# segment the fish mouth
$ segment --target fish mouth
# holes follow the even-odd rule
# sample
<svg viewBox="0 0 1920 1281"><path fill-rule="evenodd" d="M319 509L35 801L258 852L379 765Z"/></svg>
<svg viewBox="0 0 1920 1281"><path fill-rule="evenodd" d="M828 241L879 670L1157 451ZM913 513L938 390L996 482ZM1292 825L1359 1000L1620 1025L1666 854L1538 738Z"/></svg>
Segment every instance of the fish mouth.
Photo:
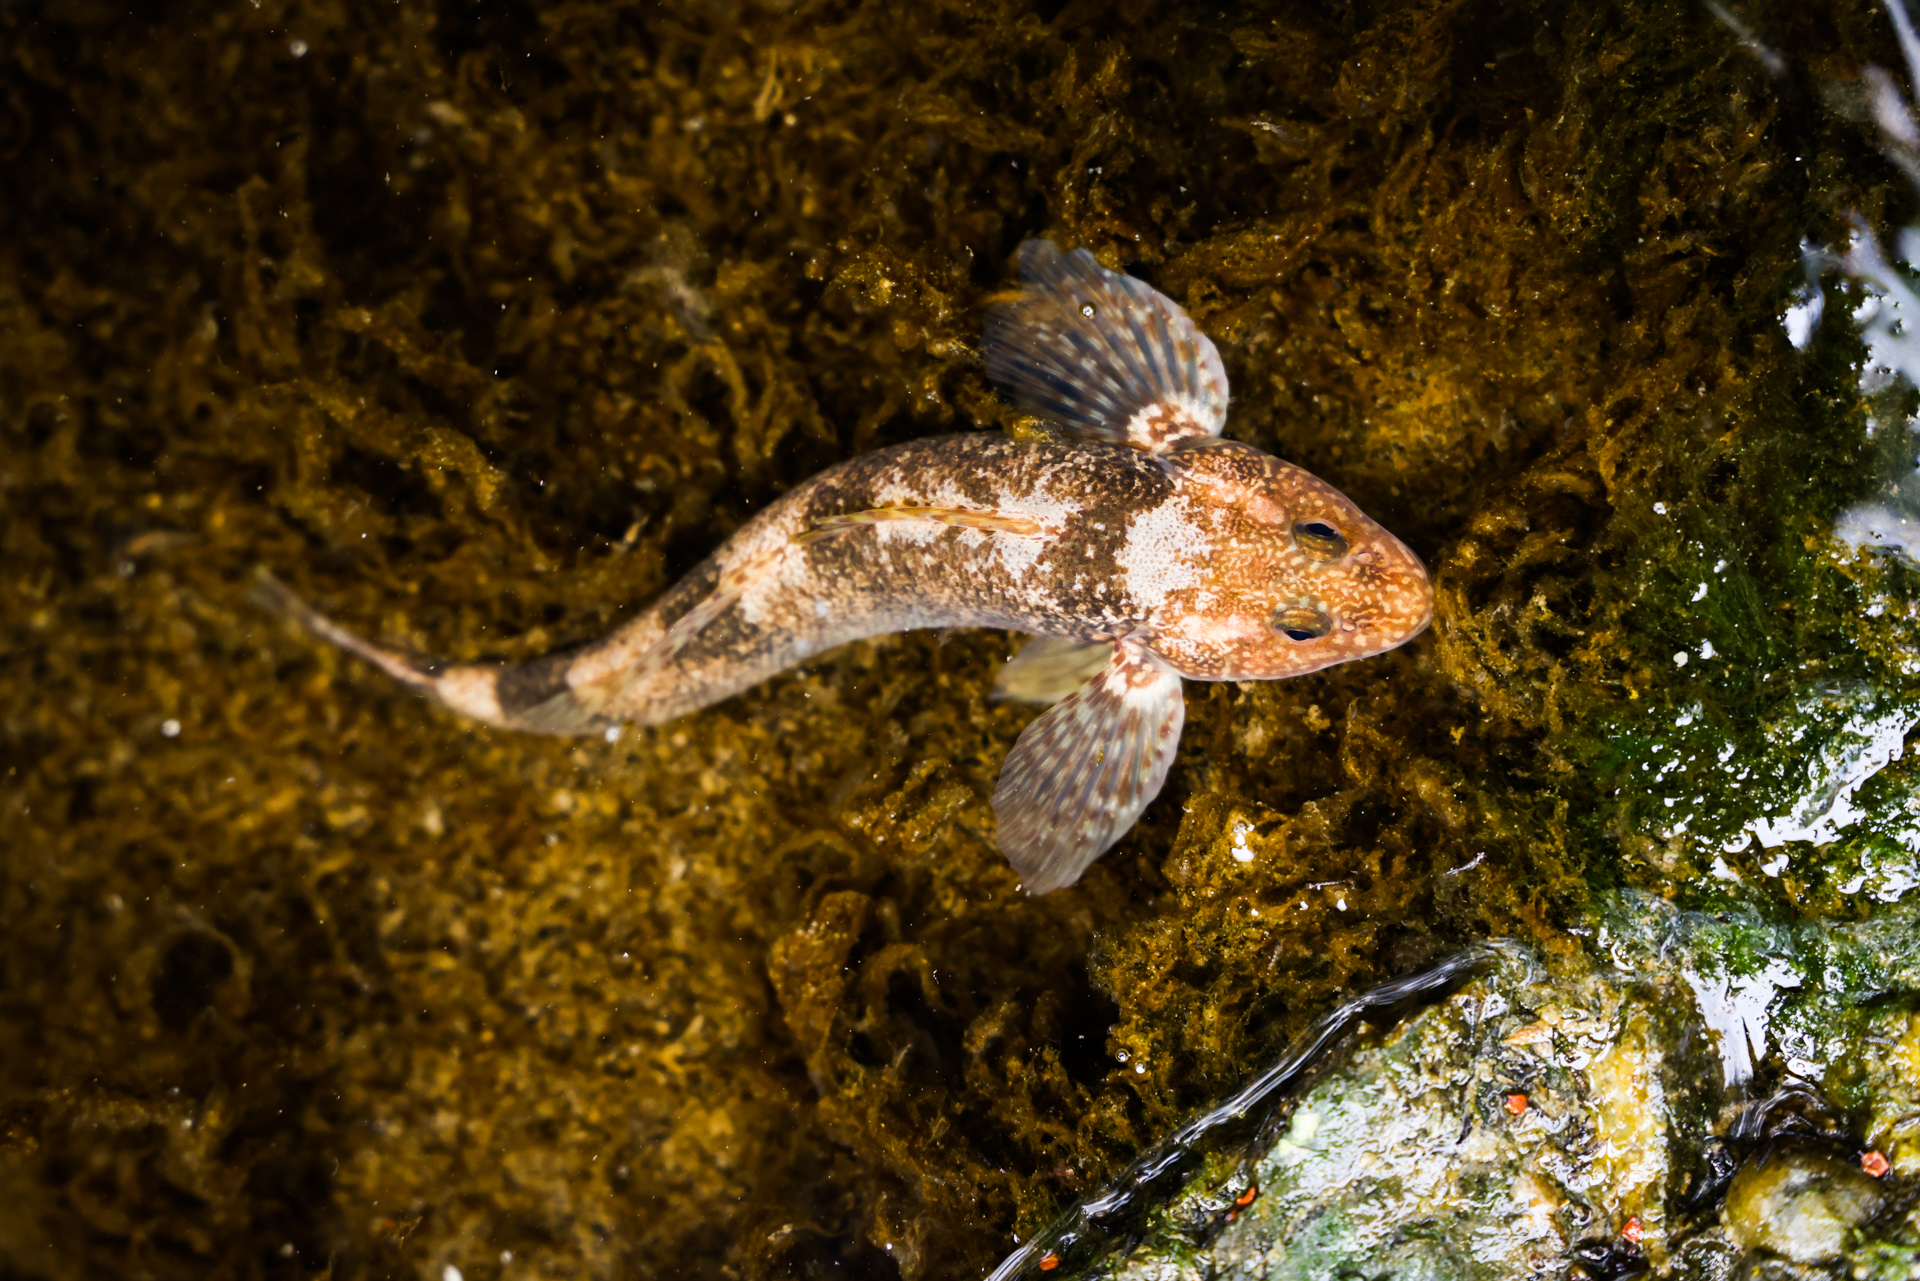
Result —
<svg viewBox="0 0 1920 1281"><path fill-rule="evenodd" d="M1369 628L1365 640L1349 654L1342 657L1341 661L1353 661L1376 657L1410 643L1429 630L1432 624L1432 614L1430 610L1416 622L1380 627Z"/></svg>
<svg viewBox="0 0 1920 1281"><path fill-rule="evenodd" d="M1398 631L1393 638L1384 641L1373 654L1384 653L1410 643L1429 630L1432 626L1433 615L1430 607L1419 621Z"/></svg>
<svg viewBox="0 0 1920 1281"><path fill-rule="evenodd" d="M1401 573L1397 576L1404 587L1408 605L1417 603L1419 611L1416 619L1400 631L1399 637L1383 648L1392 648L1412 641L1430 628L1433 622L1435 598L1430 574L1422 559L1390 532L1386 537L1397 556ZM1412 615L1410 608L1405 614Z"/></svg>

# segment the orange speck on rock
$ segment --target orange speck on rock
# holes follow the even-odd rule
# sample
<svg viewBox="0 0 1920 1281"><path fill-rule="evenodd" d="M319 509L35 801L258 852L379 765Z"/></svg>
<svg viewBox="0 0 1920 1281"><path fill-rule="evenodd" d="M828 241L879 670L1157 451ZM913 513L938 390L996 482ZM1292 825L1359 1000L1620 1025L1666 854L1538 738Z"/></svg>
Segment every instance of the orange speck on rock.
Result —
<svg viewBox="0 0 1920 1281"><path fill-rule="evenodd" d="M1860 1165L1863 1170L1876 1179L1884 1177L1890 1169L1890 1164L1884 1154L1875 1148L1862 1153L1860 1157Z"/></svg>
<svg viewBox="0 0 1920 1281"><path fill-rule="evenodd" d="M1057 1253L1050 1252L1039 1261L1040 1270L1049 1271L1056 1269L1061 1261Z"/></svg>
<svg viewBox="0 0 1920 1281"><path fill-rule="evenodd" d="M1504 1107L1512 1115L1519 1116L1525 1113L1529 1107L1529 1098L1524 1092L1514 1092L1505 1095Z"/></svg>
<svg viewBox="0 0 1920 1281"><path fill-rule="evenodd" d="M1234 1205L1243 1208L1250 1205L1257 1197L1259 1193L1259 1188L1257 1184L1250 1184L1242 1193L1235 1198Z"/></svg>
<svg viewBox="0 0 1920 1281"><path fill-rule="evenodd" d="M1632 1243L1637 1244L1641 1241L1644 1234L1644 1228L1639 1218L1635 1216L1628 1219L1622 1230L1621 1234L1624 1239Z"/></svg>

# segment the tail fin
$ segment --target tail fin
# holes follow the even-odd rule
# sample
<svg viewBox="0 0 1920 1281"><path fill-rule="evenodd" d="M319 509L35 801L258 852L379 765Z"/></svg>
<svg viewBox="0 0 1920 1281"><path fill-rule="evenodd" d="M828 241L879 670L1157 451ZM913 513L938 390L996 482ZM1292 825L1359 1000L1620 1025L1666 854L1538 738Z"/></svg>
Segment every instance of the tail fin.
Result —
<svg viewBox="0 0 1920 1281"><path fill-rule="evenodd" d="M443 665L415 660L395 652L375 646L343 628L309 606L267 570L261 566L255 570L255 581L249 596L256 604L292 620L317 637L361 658L407 684L429 694L433 694L436 680L443 670Z"/></svg>
<svg viewBox="0 0 1920 1281"><path fill-rule="evenodd" d="M498 727L536 733L575 734L593 731L614 723L585 704L566 679L572 655L550 654L518 667L498 664L451 665L416 659L372 644L314 610L263 568L257 569L251 598L266 609L293 620L310 633L358 657L459 714Z"/></svg>

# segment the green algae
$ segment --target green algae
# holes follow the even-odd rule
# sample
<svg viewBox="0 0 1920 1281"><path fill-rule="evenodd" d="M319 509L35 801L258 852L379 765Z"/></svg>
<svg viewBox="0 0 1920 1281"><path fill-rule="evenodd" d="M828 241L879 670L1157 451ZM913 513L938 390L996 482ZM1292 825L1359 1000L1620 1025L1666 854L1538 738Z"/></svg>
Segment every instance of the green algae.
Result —
<svg viewBox="0 0 1920 1281"><path fill-rule="evenodd" d="M1897 719L1915 707L1911 569L1838 553L1824 527L1882 465L1844 326L1795 354L1778 328L1804 235L1838 241L1851 208L1886 226L1906 197L1835 84L1892 55L1883 16L1863 3L1747 15L1800 69L1777 82L1704 12L1685 4L1122 7L354 5L265 1L204 12L12 5L0 11L6 134L0 263L0 491L4 496L0 957L0 1266L24 1276L490 1275L967 1275L1245 1071L1341 993L1489 931L1569 950L1604 890L1626 884L1693 908L1872 919L1897 882L1903 761L1854 794L1874 818L1769 876L1761 850L1724 851L1754 817L1789 814L1860 708ZM1328 477L1429 559L1440 598L1434 634L1395 655L1279 685L1194 687L1179 766L1140 828L1074 891L1028 902L991 844L990 785L1027 713L985 701L1006 638L909 636L860 645L675 727L579 744L459 725L277 625L245 600L258 562L355 627L428 654L519 659L604 632L778 493L846 454L937 431L1016 425L971 358L980 308L1030 234L1085 244L1178 297L1220 342L1234 382L1233 433ZM1748 775L1709 774L1729 742Z"/></svg>

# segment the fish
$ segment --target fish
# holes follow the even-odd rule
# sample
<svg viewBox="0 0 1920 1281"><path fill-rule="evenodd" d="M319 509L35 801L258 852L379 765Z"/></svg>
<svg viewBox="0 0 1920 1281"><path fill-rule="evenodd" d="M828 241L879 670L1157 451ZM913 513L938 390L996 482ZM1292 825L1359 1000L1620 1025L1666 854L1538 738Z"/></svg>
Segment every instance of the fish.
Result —
<svg viewBox="0 0 1920 1281"><path fill-rule="evenodd" d="M1032 637L996 675L995 697L1049 705L1012 743L992 796L996 842L1030 895L1068 888L1131 828L1168 779L1185 719L1184 681L1273 681L1376 655L1413 640L1432 620L1433 591L1421 559L1334 487L1299 467L1224 436L1230 390L1218 350L1181 307L1140 279L1102 267L1089 252L1035 239L1018 248L1022 286L986 309L982 349L987 374L1034 428L1017 434L977 431L919 439L848 458L774 501L637 616L598 641L516 665L435 663L372 644L316 611L267 575L261 599L314 633L463 716L505 729L550 734L596 734L629 722L649 726L691 715L834 647L876 635L916 629L994 628Z"/></svg>

